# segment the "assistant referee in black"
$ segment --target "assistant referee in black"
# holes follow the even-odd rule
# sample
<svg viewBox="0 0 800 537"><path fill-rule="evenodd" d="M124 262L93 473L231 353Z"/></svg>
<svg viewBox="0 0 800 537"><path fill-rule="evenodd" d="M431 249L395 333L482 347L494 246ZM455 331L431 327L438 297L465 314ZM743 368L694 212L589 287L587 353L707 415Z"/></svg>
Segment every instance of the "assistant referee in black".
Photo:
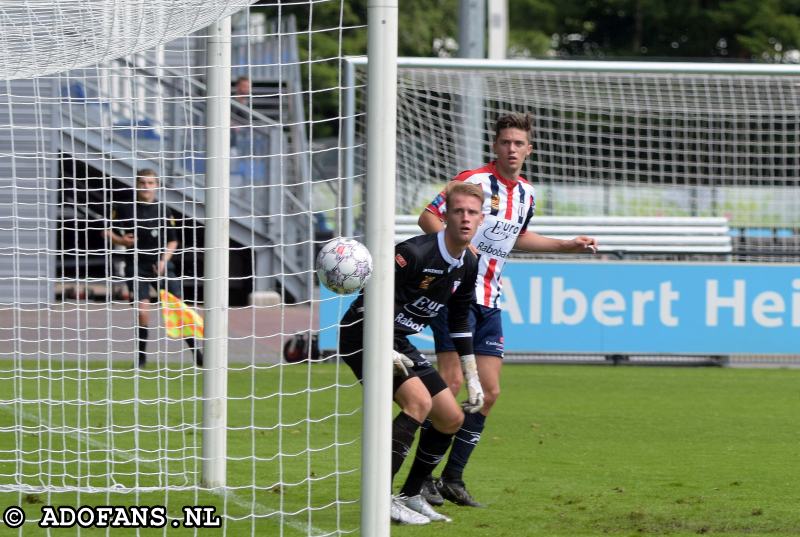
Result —
<svg viewBox="0 0 800 537"><path fill-rule="evenodd" d="M111 219L106 227L105 233L112 243L127 248L121 255L125 262L126 284L138 306L138 321L137 332L138 354L137 366L143 368L147 363L148 328L151 305L150 289L154 289L156 298L160 290L164 288L177 297L182 298L182 287L177 278L171 260L178 246L177 220L174 211L158 200L159 177L153 169L142 169L137 172L135 201L113 204ZM184 340L193 352L196 364L202 367L203 355L194 338L189 337Z"/></svg>

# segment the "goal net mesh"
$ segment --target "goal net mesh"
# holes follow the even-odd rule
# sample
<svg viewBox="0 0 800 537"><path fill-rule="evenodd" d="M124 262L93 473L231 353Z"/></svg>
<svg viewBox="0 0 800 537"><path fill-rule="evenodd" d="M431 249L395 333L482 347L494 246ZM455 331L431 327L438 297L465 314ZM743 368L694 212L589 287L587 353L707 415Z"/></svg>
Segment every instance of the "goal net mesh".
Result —
<svg viewBox="0 0 800 537"><path fill-rule="evenodd" d="M800 76L725 74L670 74L566 71L446 68L400 67L398 75L397 185L398 213L418 214L447 181L463 170L478 167L492 159L491 143L495 118L508 111L527 112L533 116L533 152L522 173L537 187L537 216L727 216L738 247L754 253L746 259L793 260L800 250L797 234L800 197L797 172L800 128ZM364 115L357 125L358 140L363 140ZM365 111L363 91L358 98L358 110ZM358 69L358 80L364 85L365 69ZM357 168L363 169L363 153L356 157Z"/></svg>
<svg viewBox="0 0 800 537"><path fill-rule="evenodd" d="M27 534L42 517L41 506L166 506L167 525L184 520L182 506L211 505L229 535L343 535L358 531L361 390L350 371L317 355L315 341L321 302L313 264L316 250L340 229L340 73L345 37L367 31L363 26L342 24L343 1L254 4L248 0L206 1L49 1L0 4L0 323L0 495L3 505L23 505L28 519L19 534ZM232 16L232 63L230 151L230 260L227 371L197 365L203 338L196 327L169 334L188 309L167 310L158 292L168 290L201 317L205 314L207 200L222 194L207 185L207 60L208 24ZM203 378L208 375L227 375L227 480L220 490L203 488ZM141 197L143 171L153 171L155 201Z"/></svg>
<svg viewBox="0 0 800 537"><path fill-rule="evenodd" d="M146 0L104 1L72 0L39 0L27 2L9 3L1 8L0 28L0 78L5 79L41 76L110 60L149 49L200 29L251 4L255 0L229 0L223 1L189 0L152 1Z"/></svg>

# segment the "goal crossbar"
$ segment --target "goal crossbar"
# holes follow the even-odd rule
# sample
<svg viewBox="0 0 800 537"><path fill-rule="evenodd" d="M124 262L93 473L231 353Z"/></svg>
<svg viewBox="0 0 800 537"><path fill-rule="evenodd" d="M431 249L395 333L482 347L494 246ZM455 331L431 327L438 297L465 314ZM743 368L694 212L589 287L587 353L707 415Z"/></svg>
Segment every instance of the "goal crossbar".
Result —
<svg viewBox="0 0 800 537"><path fill-rule="evenodd" d="M652 62L630 61L568 60L506 60L422 57L398 57L397 64L399 68L439 68L455 70L512 70L535 71L585 71L602 73L697 74L707 74L787 76L800 76L800 65L788 64L721 63L709 62ZM367 56L351 56L345 58L345 62L357 67L365 66L369 63Z"/></svg>

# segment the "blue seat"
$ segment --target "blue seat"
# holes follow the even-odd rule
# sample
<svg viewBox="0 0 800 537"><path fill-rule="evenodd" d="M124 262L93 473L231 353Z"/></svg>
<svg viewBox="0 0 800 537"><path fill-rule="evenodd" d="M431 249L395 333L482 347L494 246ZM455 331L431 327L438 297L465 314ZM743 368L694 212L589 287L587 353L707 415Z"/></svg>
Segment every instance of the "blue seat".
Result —
<svg viewBox="0 0 800 537"><path fill-rule="evenodd" d="M137 119L119 121L114 123L113 128L115 133L143 140L160 141L161 137L158 133L152 121L147 118L135 118Z"/></svg>
<svg viewBox="0 0 800 537"><path fill-rule="evenodd" d="M61 96L67 98L71 100L78 100L76 101L85 100L87 97L86 88L82 83L73 81L69 84L65 84L61 86Z"/></svg>
<svg viewBox="0 0 800 537"><path fill-rule="evenodd" d="M201 151L187 151L183 159L183 164L184 170L188 173L204 174L206 170L205 160L205 152Z"/></svg>

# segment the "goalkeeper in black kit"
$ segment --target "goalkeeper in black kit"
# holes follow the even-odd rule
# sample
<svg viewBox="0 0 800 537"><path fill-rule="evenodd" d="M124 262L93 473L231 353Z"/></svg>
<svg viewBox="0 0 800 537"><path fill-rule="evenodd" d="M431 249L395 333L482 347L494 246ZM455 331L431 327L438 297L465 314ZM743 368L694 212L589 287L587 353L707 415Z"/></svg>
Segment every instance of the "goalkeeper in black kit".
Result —
<svg viewBox="0 0 800 537"><path fill-rule="evenodd" d="M427 418L432 424L422 431L416 457L400 493L392 497L391 517L394 522L405 524L426 524L432 521L451 521L448 517L435 511L420 494L423 482L444 456L454 434L461 428L465 412L478 412L483 405L483 393L478 376L468 318L470 306L475 299L474 288L478 270L477 257L467 248L483 219L484 192L478 185L454 181L446 188L447 206L444 231L415 237L396 245L395 266L394 345L393 356L395 371L393 388L394 400L402 409L392 423L392 478L398 472L411 447L417 430ZM461 405L428 359L407 338L422 330L447 305L449 331L460 357L469 399ZM341 356L358 378L362 380L363 364L363 295L359 295L341 319L339 350Z"/></svg>

